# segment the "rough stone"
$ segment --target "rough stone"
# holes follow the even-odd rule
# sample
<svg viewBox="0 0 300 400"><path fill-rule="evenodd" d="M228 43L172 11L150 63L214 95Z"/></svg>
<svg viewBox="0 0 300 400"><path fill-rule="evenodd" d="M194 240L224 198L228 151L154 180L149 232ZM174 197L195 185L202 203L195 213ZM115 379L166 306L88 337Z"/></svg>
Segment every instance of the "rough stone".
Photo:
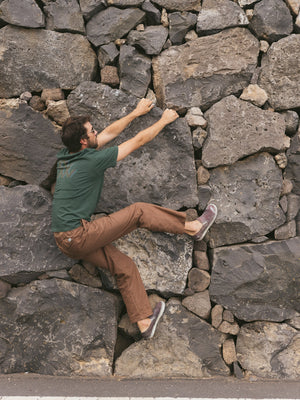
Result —
<svg viewBox="0 0 300 400"><path fill-rule="evenodd" d="M108 6L125 7L136 7L141 6L144 0L107 0L107 4Z"/></svg>
<svg viewBox="0 0 300 400"><path fill-rule="evenodd" d="M276 162L279 167L279 168L284 169L286 168L288 162L287 157L285 153L280 153L276 155L275 154L274 158Z"/></svg>
<svg viewBox="0 0 300 400"><path fill-rule="evenodd" d="M142 5L141 9L146 12L146 17L148 25L159 25L161 21L161 14L159 10L154 6L150 0L145 0Z"/></svg>
<svg viewBox="0 0 300 400"><path fill-rule="evenodd" d="M200 11L201 7L201 0L153 0L152 2L168 10L173 11Z"/></svg>
<svg viewBox="0 0 300 400"><path fill-rule="evenodd" d="M80 33L85 33L85 29L83 17L81 13L79 5L77 0L57 0L54 2L50 1L43 9L47 17L46 28L52 30L66 32L64 31Z"/></svg>
<svg viewBox="0 0 300 400"><path fill-rule="evenodd" d="M106 84L111 86L114 87L118 86L120 82L119 79L118 71L117 67L111 66L105 66L105 67L101 69L101 82L102 84Z"/></svg>
<svg viewBox="0 0 300 400"><path fill-rule="evenodd" d="M3 0L0 4L0 19L10 24L23 27L30 28L41 28L45 26L45 18L43 13L34 0L22 0L21 2L18 0Z"/></svg>
<svg viewBox="0 0 300 400"><path fill-rule="evenodd" d="M268 42L264 40L261 40L260 43L260 51L263 51L261 52L266 53L268 50L270 46Z"/></svg>
<svg viewBox="0 0 300 400"><path fill-rule="evenodd" d="M289 7L293 13L294 15L298 15L298 14L300 10L300 0L286 0L286 2Z"/></svg>
<svg viewBox="0 0 300 400"><path fill-rule="evenodd" d="M210 174L208 170L202 166L200 166L197 171L197 181L198 185L203 185L207 183L210 177Z"/></svg>
<svg viewBox="0 0 300 400"><path fill-rule="evenodd" d="M285 194L282 198L281 196L280 203L280 205L284 213L288 212L287 211L288 204L287 197Z"/></svg>
<svg viewBox="0 0 300 400"><path fill-rule="evenodd" d="M45 104L45 103L41 98L40 96L35 95L30 99L29 104L32 109L36 111L44 111L46 107Z"/></svg>
<svg viewBox="0 0 300 400"><path fill-rule="evenodd" d="M299 352L300 344L300 333L285 323L279 324L268 322L258 322L247 324L242 327L237 339L237 357L242 367L256 376L264 378L277 379L299 379L300 375L300 369L299 365L300 356Z"/></svg>
<svg viewBox="0 0 300 400"><path fill-rule="evenodd" d="M207 252L194 250L193 255L193 262L194 266L200 269L209 271L208 270L210 269L209 261L206 253Z"/></svg>
<svg viewBox="0 0 300 400"><path fill-rule="evenodd" d="M236 335L238 334L240 329L238 324L235 321L234 323L230 323L227 321L223 321L218 328L219 331L223 333L232 335Z"/></svg>
<svg viewBox="0 0 300 400"><path fill-rule="evenodd" d="M220 352L220 347L224 339L222 335L214 329L207 323L185 309L180 303L180 301L171 299L166 306L166 310L157 328L157 333L151 341L140 341L132 345L122 353L116 362L115 375L120 376L134 378L153 378L182 377L196 378L213 376L218 375L228 375L229 371L221 357ZM143 356L147 353L147 357Z"/></svg>
<svg viewBox="0 0 300 400"><path fill-rule="evenodd" d="M0 373L15 373L27 372L51 375L58 375L111 376L112 370L113 356L117 330L118 306L118 301L115 295L96 289L58 279L35 281L24 287L13 288L5 299L0 301L1 319L0 323L1 335L0 349L3 356L0 361Z"/></svg>
<svg viewBox="0 0 300 400"><path fill-rule="evenodd" d="M120 53L119 61L120 71L120 87L123 91L133 95L141 98L145 96L146 93L151 80L151 59L141 54L132 46L123 45L125 46L121 46Z"/></svg>
<svg viewBox="0 0 300 400"><path fill-rule="evenodd" d="M94 46L100 46L114 41L119 38L121 38L142 21L145 15L145 13L139 9L133 8L121 9L114 7L110 7L102 11L101 11L89 20L86 26L87 37Z"/></svg>
<svg viewBox="0 0 300 400"><path fill-rule="evenodd" d="M233 339L228 339L223 343L222 352L223 358L226 363L227 364L229 365L236 361L237 361L237 357L236 353L235 344Z"/></svg>
<svg viewBox="0 0 300 400"><path fill-rule="evenodd" d="M129 34L127 38L127 42L129 45L133 45L137 47L142 49L147 55L156 55L161 52L166 41L168 36L168 31L165 27L161 26L149 26L143 31L132 30Z"/></svg>
<svg viewBox="0 0 300 400"><path fill-rule="evenodd" d="M254 5L254 13L250 23L250 27L255 33L259 38L272 42L276 41L287 35L291 34L293 30L293 19L291 14L287 6L284 1L280 0L263 0Z"/></svg>
<svg viewBox="0 0 300 400"><path fill-rule="evenodd" d="M186 34L185 39L186 42L194 40L198 38L198 37L197 33L193 30L190 31Z"/></svg>
<svg viewBox="0 0 300 400"><path fill-rule="evenodd" d="M48 30L34 29L26 29L10 26L6 26L0 30L1 54L1 60L0 79L1 83L0 92L0 97L10 97L17 96L26 90L33 92L38 92L45 88L60 88L69 90L74 88L82 81L94 79L97 63L97 58L86 38L78 34L64 33L60 33ZM13 75L14 79L10 79Z"/></svg>
<svg viewBox="0 0 300 400"><path fill-rule="evenodd" d="M102 284L101 279L90 274L83 266L79 264L75 264L69 271L69 275L71 276L73 280L81 284L96 288L101 288Z"/></svg>
<svg viewBox="0 0 300 400"><path fill-rule="evenodd" d="M191 107L188 111L185 117L189 125L189 126L196 127L194 126L199 126L202 128L206 128L207 124L207 121L204 119L203 114L200 108L198 107Z"/></svg>
<svg viewBox="0 0 300 400"><path fill-rule="evenodd" d="M214 328L218 328L222 322L223 311L223 307L222 306L217 304L212 308L211 315L211 323Z"/></svg>
<svg viewBox="0 0 300 400"><path fill-rule="evenodd" d="M0 280L0 299L5 298L10 290L11 289L11 285L8 283L2 280Z"/></svg>
<svg viewBox="0 0 300 400"><path fill-rule="evenodd" d="M109 43L109 44L101 46L98 51L98 59L100 67L101 68L108 64L113 64L119 55L119 51L114 43Z"/></svg>
<svg viewBox="0 0 300 400"><path fill-rule="evenodd" d="M233 323L235 322L234 317L234 316L231 311L227 310L224 310L223 315L223 320L229 322L229 323Z"/></svg>
<svg viewBox="0 0 300 400"><path fill-rule="evenodd" d="M244 26L249 24L248 18L242 9L237 4L232 1L228 0L203 0L203 4L198 16L197 23L197 33L204 34L215 33L226 28L229 28L239 26Z"/></svg>
<svg viewBox="0 0 300 400"><path fill-rule="evenodd" d="M286 320L286 324L287 323L293 327L298 330L300 330L300 315L296 315L296 316L288 320Z"/></svg>
<svg viewBox="0 0 300 400"><path fill-rule="evenodd" d="M293 136L297 131L297 129L299 125L299 117L297 113L297 112L290 110L287 111L282 113L283 117L284 115L286 126L286 134L290 136Z"/></svg>
<svg viewBox="0 0 300 400"><path fill-rule="evenodd" d="M2 127L0 135L0 156L1 160L0 169L0 173L11 178L33 184L39 184L48 174L54 162L56 154L61 146L61 140L50 121L45 118L39 113L33 110L27 104L17 103L11 107L11 102L3 100L0 104L0 126Z"/></svg>
<svg viewBox="0 0 300 400"><path fill-rule="evenodd" d="M214 105L204 114L208 122L208 137L203 145L202 154L202 162L205 167L210 168L222 165L229 165L246 156L262 151L278 152L287 149L290 144L290 139L285 134L285 122L282 115L269 111L262 110L248 102L243 101L238 99L234 96L228 96Z"/></svg>
<svg viewBox="0 0 300 400"><path fill-rule="evenodd" d="M203 129L200 127L199 127L192 131L193 139L193 145L196 150L197 150L201 149L205 140L207 136L207 132Z"/></svg>
<svg viewBox="0 0 300 400"><path fill-rule="evenodd" d="M211 198L211 189L209 185L202 185L198 187L198 199L199 197L198 209L200 212L204 211Z"/></svg>
<svg viewBox="0 0 300 400"><path fill-rule="evenodd" d="M205 291L198 293L196 293L183 299L182 304L185 307L190 311L202 318L207 320L210 316L211 306L208 289Z"/></svg>
<svg viewBox="0 0 300 400"><path fill-rule="evenodd" d="M242 7L248 6L253 4L259 1L260 0L238 0L238 4Z"/></svg>
<svg viewBox="0 0 300 400"><path fill-rule="evenodd" d="M53 89L44 89L41 94L41 98L45 103L49 100L56 101L64 100L65 98L63 91L59 88L55 88Z"/></svg>
<svg viewBox="0 0 300 400"><path fill-rule="evenodd" d="M277 240L282 240L292 238L296 236L296 224L295 220L293 220L281 226L274 231L274 238Z"/></svg>
<svg viewBox="0 0 300 400"><path fill-rule="evenodd" d="M291 193L293 189L293 182L289 179L284 178L283 181L281 193L280 195L283 196Z"/></svg>
<svg viewBox="0 0 300 400"><path fill-rule="evenodd" d="M63 124L70 116L66 100L61 100L59 101L48 101L47 110L46 112L48 116L52 119L59 125L63 125Z"/></svg>
<svg viewBox="0 0 300 400"><path fill-rule="evenodd" d="M165 234L163 233L152 233L144 229L139 229L114 242L116 247L125 254L132 258L138 267L145 286L146 290L155 290L163 294L182 294L185 288L188 273L192 266L192 242L190 238L185 236Z"/></svg>
<svg viewBox="0 0 300 400"><path fill-rule="evenodd" d="M30 185L26 185L13 188L0 187L1 216L0 217L3 230L0 247L1 251L0 263L1 279L13 284L28 282L40 275L43 272L50 270L58 270L72 265L75 262L61 254L56 245L52 234L50 230L51 210L51 199L49 194L45 191L36 186Z"/></svg>
<svg viewBox="0 0 300 400"><path fill-rule="evenodd" d="M212 190L211 201L217 205L219 212L215 223L210 229L210 245L213 247L218 247L226 244L241 243L258 236L266 235L281 225L285 222L285 217L279 205L279 200L282 184L282 176L281 171L277 166L272 156L267 153L262 153L237 162L232 167L221 167L211 170L209 184Z"/></svg>
<svg viewBox="0 0 300 400"><path fill-rule="evenodd" d="M169 26L168 14L165 8L163 8L161 14L161 23L163 27L168 28ZM167 46L167 43L166 44Z"/></svg>
<svg viewBox="0 0 300 400"><path fill-rule="evenodd" d="M99 12L106 8L107 3L106 0L79 0L80 8L83 15L86 20L88 20L93 16Z"/></svg>
<svg viewBox="0 0 300 400"><path fill-rule="evenodd" d="M289 189L293 188L293 193L300 195L300 128L296 135L292 138L290 147L287 152L288 159L288 163L287 167L285 171L285 179L289 185ZM286 188L285 193L288 193L288 190Z"/></svg>
<svg viewBox="0 0 300 400"><path fill-rule="evenodd" d="M262 320L279 322L291 318L299 312L298 290L300 281L299 267L300 238L296 237L285 241L271 241L261 244L250 244L230 246L212 250L212 271L210 289L211 300L227 308L239 319L246 321Z"/></svg>
<svg viewBox="0 0 300 400"><path fill-rule="evenodd" d="M179 119L164 129L164 132L146 146L136 151L126 159L118 164L116 168L107 170L101 200L98 206L98 211L113 212L134 202L139 201L154 203L177 210L184 206L193 208L198 203L195 171L190 131L184 119ZM68 105L71 114L90 114L92 123L99 132L111 123L132 111L138 102L137 98L118 90L112 89L110 87L92 82L84 82L68 96ZM118 144L134 136L138 132L157 121L162 112L156 106L150 113L132 122L130 128L125 130L122 134L113 144Z"/></svg>
<svg viewBox="0 0 300 400"><path fill-rule="evenodd" d="M297 215L299 211L300 207L300 197L299 195L291 194L287 196L288 203L287 208L287 221L290 221L294 219Z"/></svg>
<svg viewBox="0 0 300 400"><path fill-rule="evenodd" d="M275 43L273 43L265 56L262 60L262 66L258 82L259 86L267 92L269 99L268 101L273 108L279 110L285 110L300 107L300 35L291 35L286 38L284 38Z"/></svg>
<svg viewBox="0 0 300 400"><path fill-rule="evenodd" d="M23 92L20 96L20 100L23 100L27 102L31 100L32 96L32 94L30 92L26 91L27 92Z"/></svg>
<svg viewBox="0 0 300 400"><path fill-rule="evenodd" d="M173 46L169 49L164 51L153 60L153 72L154 88L160 105L179 110L194 107L208 107L223 97L232 93L236 93L248 85L256 65L259 48L259 42L249 31L243 28L233 28L214 35L199 38L180 46Z"/></svg>
<svg viewBox="0 0 300 400"><path fill-rule="evenodd" d="M192 28L193 28L197 21L197 17L195 14L188 12L177 12L169 14L169 35L171 42L175 45L182 44L186 34Z"/></svg>
<svg viewBox="0 0 300 400"><path fill-rule="evenodd" d="M210 275L207 271L198 269L199 268L192 268L188 274L188 287L195 291L196 292L202 292L207 289L210 283Z"/></svg>
<svg viewBox="0 0 300 400"><path fill-rule="evenodd" d="M266 92L257 85L256 84L252 84L243 90L243 91L240 97L240 99L252 102L255 105L259 107L263 106L268 99L268 96Z"/></svg>

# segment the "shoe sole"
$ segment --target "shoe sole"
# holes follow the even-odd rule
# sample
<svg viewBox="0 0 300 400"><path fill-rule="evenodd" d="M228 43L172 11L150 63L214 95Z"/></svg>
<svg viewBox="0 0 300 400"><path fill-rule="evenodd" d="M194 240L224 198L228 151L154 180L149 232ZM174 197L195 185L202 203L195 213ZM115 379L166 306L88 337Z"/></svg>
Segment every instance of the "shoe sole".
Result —
<svg viewBox="0 0 300 400"><path fill-rule="evenodd" d="M158 323L165 310L165 304L166 303L162 302L162 306L160 311L154 324L151 334L148 339L150 339L154 336L156 329Z"/></svg>
<svg viewBox="0 0 300 400"><path fill-rule="evenodd" d="M217 207L213 204L211 204L209 205L215 209L215 213L214 217L210 223L206 228L203 233L201 237L195 239L195 241L199 241L203 240L203 239L212 225L214 223L217 216Z"/></svg>

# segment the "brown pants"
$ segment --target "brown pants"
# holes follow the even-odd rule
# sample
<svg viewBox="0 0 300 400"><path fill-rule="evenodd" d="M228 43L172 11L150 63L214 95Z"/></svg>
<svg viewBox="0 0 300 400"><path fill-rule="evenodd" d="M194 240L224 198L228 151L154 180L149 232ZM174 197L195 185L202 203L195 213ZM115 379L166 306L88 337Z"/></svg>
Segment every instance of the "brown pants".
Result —
<svg viewBox="0 0 300 400"><path fill-rule="evenodd" d="M133 260L118 250L111 242L127 234L137 228L146 228L154 232L165 232L179 234L184 232L184 226L186 215L184 212L180 212L145 203L134 203L134 204L110 215L90 222L83 220L81 222L82 226L70 231L54 233L55 240L60 250L68 256L72 258L85 260L99 267L108 269L115 278L126 307L131 322L136 322L146 318L152 314L152 310L142 281L138 270Z"/></svg>

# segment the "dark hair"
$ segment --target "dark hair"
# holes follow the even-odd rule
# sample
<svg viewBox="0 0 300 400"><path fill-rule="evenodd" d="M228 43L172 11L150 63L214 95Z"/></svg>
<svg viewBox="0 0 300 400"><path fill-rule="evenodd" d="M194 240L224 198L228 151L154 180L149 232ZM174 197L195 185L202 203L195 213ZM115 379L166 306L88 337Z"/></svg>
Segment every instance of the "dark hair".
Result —
<svg viewBox="0 0 300 400"><path fill-rule="evenodd" d="M68 118L64 123L62 127L62 136L61 134L62 141L69 151L70 152L77 152L81 149L81 145L80 140L83 138L88 138L86 130L84 126L85 123L90 121L90 116L86 115L87 116L76 116Z"/></svg>

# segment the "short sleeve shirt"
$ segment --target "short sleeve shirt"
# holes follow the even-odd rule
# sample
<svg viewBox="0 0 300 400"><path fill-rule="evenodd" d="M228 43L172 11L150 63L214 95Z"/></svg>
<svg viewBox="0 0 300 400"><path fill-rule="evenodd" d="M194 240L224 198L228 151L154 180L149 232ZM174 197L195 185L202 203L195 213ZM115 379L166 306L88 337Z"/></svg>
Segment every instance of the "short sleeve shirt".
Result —
<svg viewBox="0 0 300 400"><path fill-rule="evenodd" d="M57 178L52 206L52 224L51 228L53 232L65 232L79 227L82 219L90 221L91 216L94 212L102 191L105 170L116 165L119 147L116 146L101 150L92 149L88 148L76 153L70 154L67 149L62 149L58 155L57 174Z"/></svg>

